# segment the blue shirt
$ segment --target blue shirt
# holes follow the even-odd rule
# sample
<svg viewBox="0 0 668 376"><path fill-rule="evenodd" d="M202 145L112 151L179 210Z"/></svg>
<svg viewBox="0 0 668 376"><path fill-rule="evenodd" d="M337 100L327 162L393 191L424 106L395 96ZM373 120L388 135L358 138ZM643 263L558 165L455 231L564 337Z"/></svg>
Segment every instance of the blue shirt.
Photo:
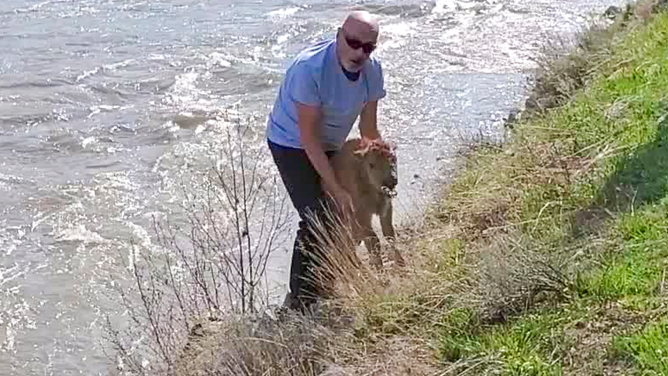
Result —
<svg viewBox="0 0 668 376"><path fill-rule="evenodd" d="M298 112L296 101L307 105L320 106L322 111L322 121L320 133L322 138L323 147L326 151L338 149L345 141L362 109L370 101L377 101L385 96L383 72L380 61L374 58L367 59L357 80L352 81L347 78L337 58L336 38L320 42L307 48L297 55L288 68L282 82L275 102L267 122L267 137L270 141L283 146L302 149L298 124Z"/></svg>

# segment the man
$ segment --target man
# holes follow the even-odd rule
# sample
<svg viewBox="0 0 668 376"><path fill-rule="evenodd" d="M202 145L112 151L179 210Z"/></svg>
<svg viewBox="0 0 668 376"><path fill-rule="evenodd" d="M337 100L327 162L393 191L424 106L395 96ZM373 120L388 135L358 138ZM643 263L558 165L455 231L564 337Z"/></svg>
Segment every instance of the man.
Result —
<svg viewBox="0 0 668 376"><path fill-rule="evenodd" d="M383 72L380 62L370 56L376 46L380 27L368 12L356 11L350 14L339 28L335 38L317 43L305 49L293 60L286 73L267 123L267 142L284 184L300 217L300 222L293 250L290 274L290 290L284 303L287 308L305 311L315 300L317 289L309 279L309 273L313 267L313 260L306 255L314 251L313 242L308 233L308 214L320 215L327 206L323 186L339 207L348 213L352 212L352 198L337 182L329 160L345 141L358 117L361 137L368 139L380 139L377 127L377 101L385 96Z"/></svg>

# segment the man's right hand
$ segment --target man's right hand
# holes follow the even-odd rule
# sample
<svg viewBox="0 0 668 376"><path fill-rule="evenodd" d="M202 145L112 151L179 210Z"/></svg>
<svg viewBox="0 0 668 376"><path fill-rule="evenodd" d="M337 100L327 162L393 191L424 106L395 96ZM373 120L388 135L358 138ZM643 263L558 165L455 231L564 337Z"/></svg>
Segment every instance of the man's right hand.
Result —
<svg viewBox="0 0 668 376"><path fill-rule="evenodd" d="M339 209L344 216L352 218L355 212L353 200L351 195L344 189L339 187L332 192L333 198L334 198Z"/></svg>

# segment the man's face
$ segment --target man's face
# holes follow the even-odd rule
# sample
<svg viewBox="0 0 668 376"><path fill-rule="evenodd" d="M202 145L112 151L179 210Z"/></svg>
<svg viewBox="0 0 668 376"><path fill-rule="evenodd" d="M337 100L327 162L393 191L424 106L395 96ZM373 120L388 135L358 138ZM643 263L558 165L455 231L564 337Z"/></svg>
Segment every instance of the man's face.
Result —
<svg viewBox="0 0 668 376"><path fill-rule="evenodd" d="M361 70L363 66L376 46L378 35L377 31L366 28L356 27L352 26L347 29L343 27L339 29L338 35L339 55L341 63L346 70L354 72Z"/></svg>

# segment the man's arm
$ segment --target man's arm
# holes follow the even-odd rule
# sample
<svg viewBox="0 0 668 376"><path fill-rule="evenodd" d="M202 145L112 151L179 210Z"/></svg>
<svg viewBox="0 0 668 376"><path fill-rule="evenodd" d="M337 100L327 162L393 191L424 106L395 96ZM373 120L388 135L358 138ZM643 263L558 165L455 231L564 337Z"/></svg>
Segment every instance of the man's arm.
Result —
<svg viewBox="0 0 668 376"><path fill-rule="evenodd" d="M312 164L322 179L326 189L336 194L342 189L336 179L334 172L324 151L321 143L319 130L321 111L319 107L311 106L297 103L298 111L298 120L301 142Z"/></svg>
<svg viewBox="0 0 668 376"><path fill-rule="evenodd" d="M386 92L384 86L384 76L382 66L379 61L375 61L371 66L373 68L369 70L370 75L369 82L369 97L368 102L362 110L360 116L359 127L362 138L372 140L381 138L380 134L378 130L377 121L378 101L386 96Z"/></svg>
<svg viewBox="0 0 668 376"><path fill-rule="evenodd" d="M366 104L362 111L360 115L359 127L362 138L365 138L371 140L381 138L377 126L377 109L378 101L371 101Z"/></svg>

